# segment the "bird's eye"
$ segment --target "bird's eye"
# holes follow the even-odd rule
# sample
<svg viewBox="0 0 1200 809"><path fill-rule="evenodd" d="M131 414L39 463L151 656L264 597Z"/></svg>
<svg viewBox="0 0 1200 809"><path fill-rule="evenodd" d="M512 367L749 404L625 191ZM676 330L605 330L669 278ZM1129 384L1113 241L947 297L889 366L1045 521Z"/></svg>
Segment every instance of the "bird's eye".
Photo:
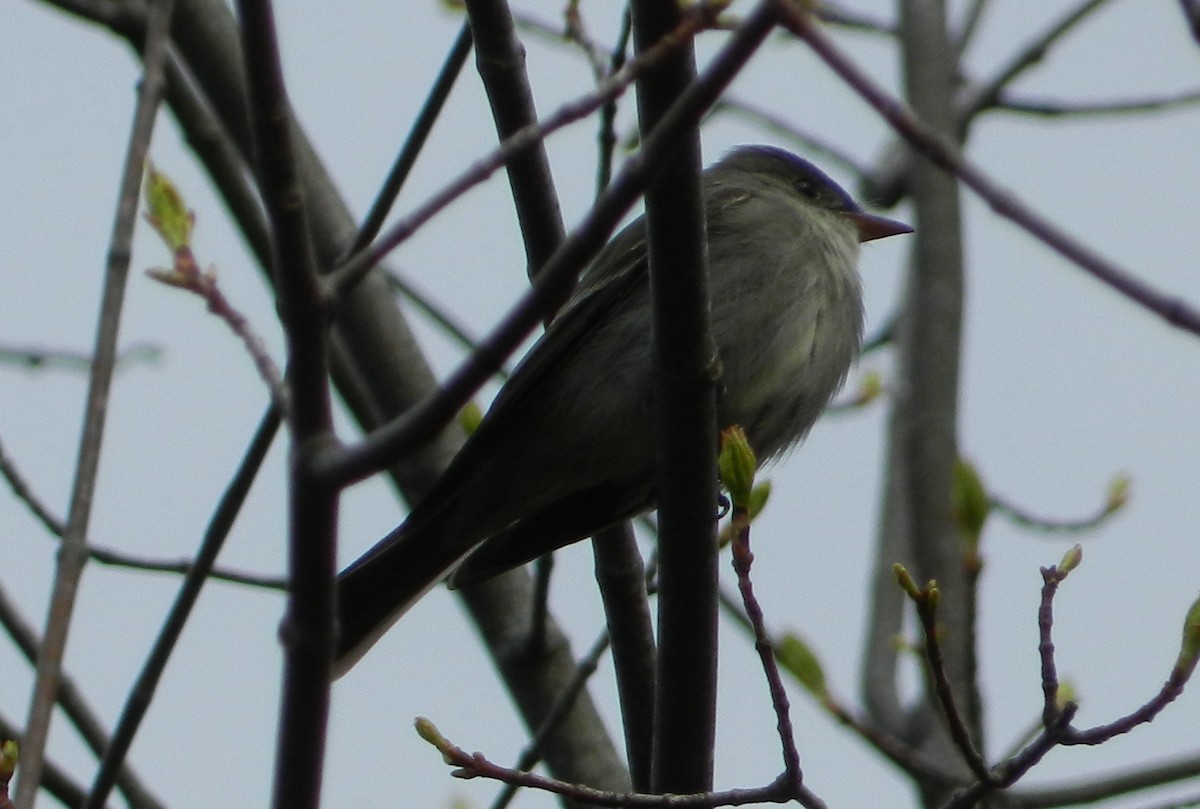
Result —
<svg viewBox="0 0 1200 809"><path fill-rule="evenodd" d="M798 178L793 184L796 191L800 194L807 197L812 198L816 197L817 189L814 183L809 178Z"/></svg>

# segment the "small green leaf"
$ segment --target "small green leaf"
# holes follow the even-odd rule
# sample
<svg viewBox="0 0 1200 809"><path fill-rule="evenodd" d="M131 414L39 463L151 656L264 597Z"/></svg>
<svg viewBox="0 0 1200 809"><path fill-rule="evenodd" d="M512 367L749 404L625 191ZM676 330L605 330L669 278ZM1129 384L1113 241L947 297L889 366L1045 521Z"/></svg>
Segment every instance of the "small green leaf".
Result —
<svg viewBox="0 0 1200 809"><path fill-rule="evenodd" d="M0 746L0 782L6 783L14 772L18 762L18 742L11 740L6 740Z"/></svg>
<svg viewBox="0 0 1200 809"><path fill-rule="evenodd" d="M1118 474L1111 482L1108 489L1105 510L1107 514L1111 514L1123 508L1131 498L1131 478L1124 474Z"/></svg>
<svg viewBox="0 0 1200 809"><path fill-rule="evenodd" d="M914 600L919 600L923 598L923 594L920 588L905 567L905 566L899 563L893 563L893 573L902 589Z"/></svg>
<svg viewBox="0 0 1200 809"><path fill-rule="evenodd" d="M1063 578L1081 564L1083 555L1081 545L1076 544L1066 552L1059 563L1056 568Z"/></svg>
<svg viewBox="0 0 1200 809"><path fill-rule="evenodd" d="M1182 643L1180 652L1176 665L1185 677L1190 677L1200 659L1200 596L1192 604L1185 618Z"/></svg>
<svg viewBox="0 0 1200 809"><path fill-rule="evenodd" d="M718 457L718 468L721 481L729 493L736 509L750 510L757 461L744 432L740 426L735 425L721 432L720 441L721 448Z"/></svg>
<svg viewBox="0 0 1200 809"><path fill-rule="evenodd" d="M418 716L414 721L414 727L421 738L434 746L442 753L444 761L448 764L453 764L454 760L452 756L453 746L439 731L430 719Z"/></svg>
<svg viewBox="0 0 1200 809"><path fill-rule="evenodd" d="M1055 701L1056 707L1060 710L1065 709L1068 703L1079 705L1079 699L1077 690L1072 682L1068 680L1061 680L1055 695Z"/></svg>
<svg viewBox="0 0 1200 809"><path fill-rule="evenodd" d="M861 379L855 399L856 404L861 405L865 405L873 401L884 392L883 375L875 369L864 374Z"/></svg>
<svg viewBox="0 0 1200 809"><path fill-rule="evenodd" d="M768 480L755 485L751 491L747 512L749 519L754 520L764 509L769 499L771 492L771 482Z"/></svg>
<svg viewBox="0 0 1200 809"><path fill-rule="evenodd" d="M952 487L952 498L954 519L962 535L973 546L977 546L991 508L990 500L985 487L974 465L961 457L955 464Z"/></svg>
<svg viewBox="0 0 1200 809"><path fill-rule="evenodd" d="M194 223L194 216L176 187L167 176L156 170L152 163L147 162L145 185L146 212L145 217L172 251L190 246L191 233Z"/></svg>
<svg viewBox="0 0 1200 809"><path fill-rule="evenodd" d="M825 700L829 694L823 668L818 658L805 641L791 633L787 633L778 644L778 658L782 666L800 682L803 687L820 700Z"/></svg>
<svg viewBox="0 0 1200 809"><path fill-rule="evenodd" d="M478 428L483 418L483 411L476 402L472 401L467 403L459 413L459 423L465 434L469 436L473 434Z"/></svg>

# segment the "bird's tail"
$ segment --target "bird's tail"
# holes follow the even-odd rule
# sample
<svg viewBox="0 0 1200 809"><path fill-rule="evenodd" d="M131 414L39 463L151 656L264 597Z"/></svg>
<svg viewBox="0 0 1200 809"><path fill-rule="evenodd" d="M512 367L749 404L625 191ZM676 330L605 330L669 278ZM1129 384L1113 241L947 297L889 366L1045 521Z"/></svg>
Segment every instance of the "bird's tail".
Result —
<svg viewBox="0 0 1200 809"><path fill-rule="evenodd" d="M404 524L381 540L366 554L339 575L336 584L338 629L333 670L334 677L340 677L354 665L383 634L422 596L445 577L462 556L461 552L453 553L421 531L407 532Z"/></svg>

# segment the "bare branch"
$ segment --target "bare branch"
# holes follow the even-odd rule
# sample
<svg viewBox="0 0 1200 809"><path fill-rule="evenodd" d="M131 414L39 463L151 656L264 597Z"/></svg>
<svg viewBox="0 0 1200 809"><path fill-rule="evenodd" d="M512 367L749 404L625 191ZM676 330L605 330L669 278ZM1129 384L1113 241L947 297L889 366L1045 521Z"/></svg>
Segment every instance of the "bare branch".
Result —
<svg viewBox="0 0 1200 809"><path fill-rule="evenodd" d="M890 36L894 36L899 32L894 22L886 21L862 13L856 10L848 9L837 3L824 0L815 5L815 16L823 22L853 30Z"/></svg>
<svg viewBox="0 0 1200 809"><path fill-rule="evenodd" d="M44 764L42 786L48 794L67 807L77 807L81 805L85 795L83 787L78 783L61 767L52 760L47 759ZM0 740L9 740L19 738L22 734L16 725L0 714ZM5 784L0 790L0 809L11 809L13 804L8 799L8 788Z"/></svg>
<svg viewBox="0 0 1200 809"><path fill-rule="evenodd" d="M634 790L650 791L654 713L654 688L657 666L657 651L648 598L654 568L643 564L631 523L627 521L601 531L592 541L595 575L605 614L605 623L612 638L613 662L631 780Z"/></svg>
<svg viewBox="0 0 1200 809"><path fill-rule="evenodd" d="M115 367L116 348L143 167L164 85L163 72L173 2L165 0L150 7L147 26L145 64L125 159L110 243L85 414L67 525L59 555L49 613L38 661L36 677L22 750L20 775L15 798L16 809L33 809L43 767L51 716L61 674L61 666L78 587L87 557L85 545L107 412L108 398Z"/></svg>
<svg viewBox="0 0 1200 809"><path fill-rule="evenodd" d="M1031 209L963 156L960 150L916 118L899 102L882 89L866 74L786 0L781 0L795 34L808 42L815 52L862 97L901 135L924 155L945 170L955 175L991 207L996 214L1017 224L1035 238L1095 278L1172 325L1195 335L1200 335L1200 312L1184 300L1158 291L1125 269L1108 260Z"/></svg>
<svg viewBox="0 0 1200 809"><path fill-rule="evenodd" d="M1094 802L1200 776L1200 753L1168 761L1158 762L1108 775L1090 775L1075 782L1042 788L1020 790L1019 802L1022 809L1042 809Z"/></svg>
<svg viewBox="0 0 1200 809"><path fill-rule="evenodd" d="M487 179L521 152L561 128L589 116L610 99L622 94L639 75L652 67L683 42L708 25L715 6L695 6L672 36L663 40L653 49L632 60L592 92L562 106L554 113L533 124L528 125L503 140L499 146L485 157L477 161L450 183L390 229L371 246L355 254L334 270L324 279L329 297L335 300L344 296L362 276L391 251L408 239L418 229L469 190Z"/></svg>
<svg viewBox="0 0 1200 809"><path fill-rule="evenodd" d="M60 678L57 702L94 755L101 756L111 743L111 737L94 710L90 706L70 675L64 672ZM0 622L24 657L35 665L41 644L35 632L9 597L4 588L0 585ZM116 774L116 783L132 809L161 809L162 805L129 767L123 765ZM83 789L79 788L79 802L72 805L82 806L84 796ZM0 738L16 738L19 734L2 732ZM54 790L48 783L43 785L54 794Z"/></svg>
<svg viewBox="0 0 1200 809"><path fill-rule="evenodd" d="M712 789L716 727L717 623L717 545L710 511L718 496L715 448L717 440L715 352L709 295L705 212L701 181L702 161L698 118L679 128L645 196L645 221L651 319L651 406L654 428L652 440L659 466L655 481L659 529L658 654L656 659L651 775L652 792L698 792ZM644 137L659 128L683 93L697 84L694 46L690 41L668 55L655 70L646 72L637 79L638 132ZM634 45L639 54L652 48L678 25L684 11L672 0L643 0L630 5ZM769 6L760 4L744 31L755 31L755 49L775 25Z"/></svg>
<svg viewBox="0 0 1200 809"><path fill-rule="evenodd" d="M314 809L319 805L330 696L330 675L335 635L333 582L336 571L337 490L322 484L310 473L314 458L333 442L326 311L318 278L318 267L299 162L300 151L291 123L291 111L284 80L274 13L270 0L239 0L241 37L257 176L272 234L272 267L288 356L289 423L292 455L289 462L288 604L280 634L284 652L283 695L280 703L272 802L276 809Z"/></svg>
<svg viewBox="0 0 1200 809"><path fill-rule="evenodd" d="M347 254L352 255L367 246L378 234L429 135L470 52L472 42L470 26L464 23L428 93L426 98L376 199L372 204Z"/></svg>
<svg viewBox="0 0 1200 809"><path fill-rule="evenodd" d="M997 109L1008 112L1046 117L1093 117L1154 112L1189 106L1200 101L1200 90L1189 90L1176 93L1123 100L1084 102L1067 102L1019 97L1008 91L1002 92L996 104Z"/></svg>
<svg viewBox="0 0 1200 809"><path fill-rule="evenodd" d="M1179 0L1181 9L1191 32L1193 38L1200 44L1200 0Z"/></svg>
<svg viewBox="0 0 1200 809"><path fill-rule="evenodd" d="M971 0L971 3L964 15L964 20L957 34L956 41L956 47L960 57L967 51L983 17L990 0Z"/></svg>
<svg viewBox="0 0 1200 809"><path fill-rule="evenodd" d="M543 758L545 747L550 741L553 733L565 720L591 677L596 671L600 659L609 647L609 636L606 632L601 634L587 654L580 658L574 673L547 713L527 746L521 753L513 769L519 771L532 770ZM508 784L491 805L490 809L506 809L516 794L518 785Z"/></svg>
<svg viewBox="0 0 1200 809"><path fill-rule="evenodd" d="M981 111L995 105L1002 90L1013 83L1018 77L1042 61L1053 45L1067 35L1090 15L1106 4L1110 0L1084 0L1078 6L1067 13L1058 21L1016 53L987 81L967 86L958 105L960 131L964 131L970 120Z"/></svg>
<svg viewBox="0 0 1200 809"><path fill-rule="evenodd" d="M677 131L699 118L749 57L747 35L735 36L703 75L676 104L671 117L647 139L640 154L632 157L573 234L561 246L516 305L468 360L446 380L440 391L375 433L356 447L347 449L341 459L331 459L322 473L332 481L347 481L367 476L426 441L457 415L463 404L525 338L566 289L574 284L574 276L604 245L608 237L659 169L662 157L673 145ZM525 138L536 139L558 116L552 117L508 140L392 230L372 248L361 253L329 277L334 289L340 289L377 261L374 255L399 243L465 189L488 175L504 162L508 153L521 147ZM675 45L666 39L653 50L627 64L622 76L626 81ZM683 35L703 27L705 10L692 6L693 13L677 34ZM596 94L587 97L589 110L595 110Z"/></svg>
<svg viewBox="0 0 1200 809"><path fill-rule="evenodd" d="M442 736L428 719L418 718L416 725L422 738L434 745L448 763L458 768L452 774L459 778L468 779L479 777L494 779L511 785L529 787L564 796L581 803L607 807L631 807L635 809L706 809L723 806L739 806L756 803L780 803L795 800L808 809L826 809L825 804L803 786L798 793L792 793L783 777L764 787L689 794L663 794L623 793L594 789L541 776L533 773L505 768L491 762L481 753L468 753Z"/></svg>
<svg viewBox="0 0 1200 809"><path fill-rule="evenodd" d="M158 684L194 606L266 456L281 423L281 417L278 408L268 408L240 465L226 489L210 521L193 564L181 584L177 596L126 700L111 740L104 750L101 765L95 777L84 809L102 809L117 778L143 719L151 706Z"/></svg>
<svg viewBox="0 0 1200 809"><path fill-rule="evenodd" d="M735 529L732 544L732 563L736 574L744 608L755 638L755 647L766 677L777 724L777 730L781 744L785 770L782 776L794 789L802 788L803 776L790 715L790 705L776 659L776 650L766 629L764 613L754 593L750 575L754 557L750 547L750 520L747 505L735 499L731 521Z"/></svg>
<svg viewBox="0 0 1200 809"><path fill-rule="evenodd" d="M508 4L503 0L465 0L476 52L476 65L485 88L499 138L501 142L534 124L538 119L525 67L524 48L517 37ZM542 140L536 138L524 149L512 154L505 166L528 261L527 271L531 278L539 272L564 239L564 227L556 191Z"/></svg>
<svg viewBox="0 0 1200 809"><path fill-rule="evenodd" d="M1122 509L1129 499L1129 479L1119 474L1113 479L1104 502L1093 514L1074 519L1052 518L1035 515L999 496L993 494L989 496L989 507L998 512L1017 525L1034 530L1047 533L1077 533L1094 529L1102 524Z"/></svg>
<svg viewBox="0 0 1200 809"><path fill-rule="evenodd" d="M86 352L37 346L10 346L0 346L0 362L15 365L23 366L30 370L57 369L80 372L88 372L92 366L92 356ZM148 343L135 343L118 353L114 361L115 371L119 372L135 364L150 364L159 361L163 352L159 345Z"/></svg>
<svg viewBox="0 0 1200 809"><path fill-rule="evenodd" d="M65 523L52 512L34 492L0 441L0 472L14 493L30 510L38 521L54 536L61 538L65 530ZM86 544L86 551L89 558L102 564L152 572L166 572L186 574L194 568L193 560L185 559L170 561L139 557L95 545L89 539ZM214 567L209 574L211 578L271 589L283 589L285 585L282 579Z"/></svg>
<svg viewBox="0 0 1200 809"><path fill-rule="evenodd" d="M927 672L932 682L933 690L939 701L953 741L976 778L985 783L992 782L992 774L972 738L966 719L957 706L948 676L939 635L941 630L937 620L937 608L941 593L932 581L926 587L918 589L911 585L905 588L916 606L923 633Z"/></svg>

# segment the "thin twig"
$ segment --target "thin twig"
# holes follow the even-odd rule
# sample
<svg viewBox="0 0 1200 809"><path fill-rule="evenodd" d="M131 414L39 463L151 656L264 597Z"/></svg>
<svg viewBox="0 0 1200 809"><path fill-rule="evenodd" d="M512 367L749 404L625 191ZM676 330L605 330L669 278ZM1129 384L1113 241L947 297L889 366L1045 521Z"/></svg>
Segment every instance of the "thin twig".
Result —
<svg viewBox="0 0 1200 809"><path fill-rule="evenodd" d="M65 524L34 491L4 447L3 442L0 442L0 472L16 497L23 502L37 520L41 523L54 535L61 538L67 529Z"/></svg>
<svg viewBox="0 0 1200 809"><path fill-rule="evenodd" d="M891 96L832 43L791 0L778 0L793 33L808 43L819 57L886 120L893 128L928 159L956 176L990 206L996 214L1015 223L1045 245L1098 280L1175 327L1200 336L1200 312L1180 298L1162 293L1068 234L1006 191L973 163L967 160L958 148L913 116L902 103Z"/></svg>
<svg viewBox="0 0 1200 809"><path fill-rule="evenodd" d="M580 29L571 30L569 26L558 25L549 22L523 9L513 8L512 15L516 26L523 31L534 35L539 39L548 43L573 48L583 55L597 79L603 75L606 58L606 49Z"/></svg>
<svg viewBox="0 0 1200 809"><path fill-rule="evenodd" d="M1074 534L1093 530L1112 517L1117 511L1111 503L1105 503L1093 514L1074 519L1052 518L1036 515L996 495L991 495L990 504L993 511L1004 516L1014 524L1033 530L1050 534Z"/></svg>
<svg viewBox="0 0 1200 809"><path fill-rule="evenodd" d="M261 379L267 387L275 406L286 413L288 409L288 396L281 374L263 340L254 330L248 318L233 305L220 289L215 269L201 270L189 246L175 248L172 269L148 269L147 275L158 282L193 293L205 301L208 311L222 321L241 340ZM160 176L151 168L151 177Z"/></svg>
<svg viewBox="0 0 1200 809"><path fill-rule="evenodd" d="M564 796L576 802L606 807L631 807L635 809L705 809L722 806L740 806L755 803L782 803L795 799L808 809L825 809L824 803L805 788L795 795L783 779L779 779L764 787L686 794L654 794L613 792L565 782L524 771L506 768L493 763L480 753L468 753L442 736L428 720L418 719L417 724L420 735L436 747L448 764L458 767L452 774L463 779L481 777L500 781L515 786L529 787Z"/></svg>
<svg viewBox="0 0 1200 809"><path fill-rule="evenodd" d="M53 798L66 807L78 807L85 797L83 786L76 782L65 770L52 760L47 759L43 767L42 788ZM0 714L0 741L17 739L22 735L16 725ZM7 787L0 788L0 809L10 809L14 805L7 798Z"/></svg>
<svg viewBox="0 0 1200 809"><path fill-rule="evenodd" d="M1193 89L1176 93L1132 99L1085 102L1067 102L1019 97L1008 91L1001 93L996 105L997 109L1007 112L1045 117L1095 117L1163 111L1180 107L1192 106L1200 101L1200 90Z"/></svg>
<svg viewBox="0 0 1200 809"><path fill-rule="evenodd" d="M611 181L614 157L618 141L616 133L617 99L613 97L601 107L599 123L596 195L599 196ZM618 74L627 62L627 50L632 31L632 20L627 2L622 18L621 26L616 43L613 47L606 76Z"/></svg>
<svg viewBox="0 0 1200 809"><path fill-rule="evenodd" d="M1042 568L1043 585L1038 613L1039 641L1038 649L1041 666L1041 681L1043 696L1042 724L1045 729L1053 726L1063 711L1072 706L1060 706L1058 698L1059 683L1057 671L1052 631L1053 627L1053 601L1064 575L1056 567Z"/></svg>
<svg viewBox="0 0 1200 809"><path fill-rule="evenodd" d="M77 590L87 557L85 544L95 488L110 388L114 372L118 334L137 209L138 190L164 84L163 73L173 1L153 2L148 11L144 68L127 149L109 249L86 406L86 410L66 530L59 556L49 613L39 656L33 695L22 746L20 775L15 798L17 809L32 809L42 773L53 705Z"/></svg>
<svg viewBox="0 0 1200 809"><path fill-rule="evenodd" d="M83 809L102 809L141 723L153 700L158 683L219 553L259 471L281 423L279 409L271 408L256 430L243 459L221 498L209 523L192 567L181 584L176 598L129 694Z"/></svg>
<svg viewBox="0 0 1200 809"><path fill-rule="evenodd" d="M1107 775L1092 773L1073 783L1050 786L1040 789L1023 789L1020 794L1020 804L1023 809L1043 809L1095 802L1138 791L1200 776L1200 755L1195 754L1167 761L1156 761L1134 769Z"/></svg>
<svg viewBox="0 0 1200 809"><path fill-rule="evenodd" d="M86 372L92 368L92 356L86 352L37 346L0 346L0 363L22 366L30 370L60 369L69 371ZM159 345L150 343L138 342L126 348L117 355L114 364L117 372L135 364L151 364L160 360L163 352Z"/></svg>
<svg viewBox="0 0 1200 809"><path fill-rule="evenodd" d="M479 338L466 326L431 296L399 272L388 270L384 270L384 276L389 286L423 314L455 342L462 347L472 351L478 347ZM503 367L496 373L500 379L507 378L508 372Z"/></svg>
<svg viewBox="0 0 1200 809"><path fill-rule="evenodd" d="M1179 0L1180 6L1193 38L1200 45L1200 0Z"/></svg>
<svg viewBox="0 0 1200 809"><path fill-rule="evenodd" d="M69 674L61 674L57 696L58 704L93 753L99 758L111 742L110 735ZM40 641L35 632L1 586L0 587L0 623L8 633L17 648L32 665L36 663ZM162 809L162 803L154 796L129 767L123 766L117 774L116 784L132 809ZM79 801L72 806L81 806L85 795L79 787ZM0 739L13 737L6 733L0 735Z"/></svg>
<svg viewBox="0 0 1200 809"><path fill-rule="evenodd" d="M960 128L964 128L975 115L995 104L1004 88L1012 84L1015 79L1043 60L1050 48L1110 0L1084 0L1078 6L1070 11L1015 54L987 81L977 84L968 85L958 109Z"/></svg>
<svg viewBox="0 0 1200 809"><path fill-rule="evenodd" d="M609 72L606 68L606 56L605 51L589 34L580 9L580 0L568 0L564 15L564 24L563 37L578 46L580 50L588 60L595 80L599 81Z"/></svg>
<svg viewBox="0 0 1200 809"><path fill-rule="evenodd" d="M820 704L836 721L850 729L903 771L923 780L948 784L954 783L958 776L946 768L939 762L928 758L902 740L894 736L868 718L858 715L833 693L828 691L820 697ZM721 591L721 608L750 636L754 638L754 628L740 601L731 594ZM778 642L772 641L776 654L780 654Z"/></svg>
<svg viewBox="0 0 1200 809"><path fill-rule="evenodd" d="M611 98L623 94L636 77L657 63L681 43L709 24L713 7L706 4L692 8L684 22L672 37L665 38L658 46L630 61L619 71L593 91L561 107L554 113L520 130L504 140L496 149L476 162L413 212L392 227L371 246L357 253L327 276L325 282L329 297L336 300L391 251L404 242L423 225L472 188L488 179L493 173L508 164L513 157L558 130L590 115Z"/></svg>
<svg viewBox="0 0 1200 809"><path fill-rule="evenodd" d="M88 544L87 551L90 559L105 565L139 571L188 575L195 569L194 559L184 558L172 560L146 558L123 553ZM281 591L286 590L287 584L281 576L254 573L213 566L207 573L208 578L219 581L269 590Z"/></svg>
<svg viewBox="0 0 1200 809"><path fill-rule="evenodd" d="M828 0L815 4L815 15L824 23L841 26L850 30L892 36L897 35L897 25L893 22L887 21L853 10L845 8L836 3Z"/></svg>
<svg viewBox="0 0 1200 809"><path fill-rule="evenodd" d="M538 118L527 70L524 47L517 36L508 0L464 0L475 46L477 70L483 83L499 140L504 140L537 122ZM511 157L505 167L527 260L527 274L531 279L538 273L563 240L565 232L560 206L543 140L537 140Z"/></svg>
<svg viewBox="0 0 1200 809"><path fill-rule="evenodd" d="M964 14L964 18L957 35L955 44L960 57L964 54L969 47L979 27L987 7L989 0L973 0Z"/></svg>
<svg viewBox="0 0 1200 809"><path fill-rule="evenodd" d="M0 441L0 474L9 485L16 497L24 503L34 516L52 535L61 539L65 531L65 523L35 494ZM165 560L139 557L96 545L89 539L86 543L86 551L89 558L102 564L152 572L187 573L194 567L191 559ZM285 583L277 577L268 576L214 567L209 574L210 578L271 589L284 589Z"/></svg>
<svg viewBox="0 0 1200 809"><path fill-rule="evenodd" d="M973 809L983 797L1000 789L1004 789L1015 783L1041 761L1048 752L1056 746L1059 731L1070 724L1077 706L1069 705L1055 725L1045 731L1036 739L1022 750L1019 754L993 770L993 778L986 782L980 781L957 792L940 807L940 809Z"/></svg>
<svg viewBox="0 0 1200 809"><path fill-rule="evenodd" d="M992 774L972 738L965 719L958 707L947 674L947 666L942 652L937 617L938 590L932 585L922 589L919 597L913 596L923 633L927 670L933 684L933 689L941 707L952 740L972 772L981 782L988 783L992 780Z"/></svg>
<svg viewBox="0 0 1200 809"><path fill-rule="evenodd" d="M527 746L520 754L513 770L529 771L541 761L544 747L560 724L569 714L590 678L596 671L600 659L608 648L610 639L607 632L602 632L586 655L580 658L570 680L558 695ZM490 809L506 809L516 794L519 786L507 783L491 804Z"/></svg>
<svg viewBox="0 0 1200 809"><path fill-rule="evenodd" d="M364 248L377 236L447 100L471 49L472 39L470 25L464 22L426 98L376 199L372 204L347 254L352 254Z"/></svg>
<svg viewBox="0 0 1200 809"><path fill-rule="evenodd" d="M750 549L750 521L745 508L735 504L732 520L741 528L736 531L732 544L732 563L737 575L738 585L746 615L753 630L756 649L767 680L772 703L776 715L777 729L782 749L785 771L782 777L793 788L800 788L803 784L803 775L800 764L794 729L790 717L790 703L780 674L773 643L766 629L763 611L754 593L750 573L754 557Z"/></svg>

